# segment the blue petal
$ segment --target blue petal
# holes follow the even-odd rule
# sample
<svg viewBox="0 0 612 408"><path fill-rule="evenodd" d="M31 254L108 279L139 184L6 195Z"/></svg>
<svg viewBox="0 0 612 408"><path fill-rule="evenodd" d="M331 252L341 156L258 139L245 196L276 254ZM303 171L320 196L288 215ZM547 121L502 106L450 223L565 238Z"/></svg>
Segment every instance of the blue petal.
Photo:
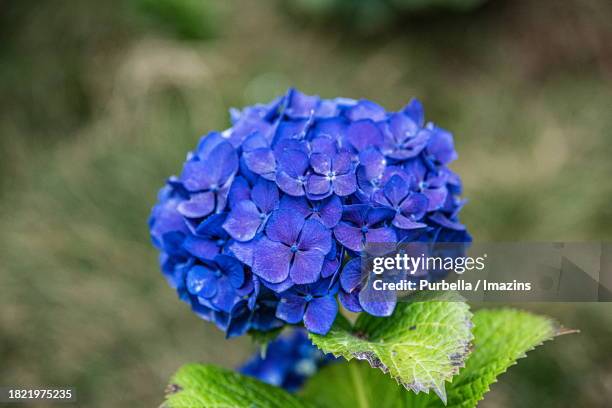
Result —
<svg viewBox="0 0 612 408"><path fill-rule="evenodd" d="M361 262L361 258L357 258L352 259L346 263L342 270L340 274L340 284L342 288L345 292L350 293L354 291L360 285L362 278Z"/></svg>
<svg viewBox="0 0 612 408"><path fill-rule="evenodd" d="M337 295L343 307L347 310L354 313L358 313L363 311L359 303L358 296L358 292L356 291L350 294L342 291Z"/></svg>
<svg viewBox="0 0 612 408"><path fill-rule="evenodd" d="M230 282L235 289L240 288L244 284L245 280L245 273L242 264L238 260L233 257L225 255L217 255L214 260L219 266L224 275L228 277Z"/></svg>
<svg viewBox="0 0 612 408"><path fill-rule="evenodd" d="M296 324L302 321L304 314L306 306L306 302L303 297L291 294L285 294L281 299L278 305L276 312L276 317L287 322L291 324Z"/></svg>
<svg viewBox="0 0 612 408"><path fill-rule="evenodd" d="M194 256L203 260L212 260L220 252L220 248L217 246L216 242L211 240L207 238L203 238L192 236L188 236L185 240L183 244L184 249Z"/></svg>
<svg viewBox="0 0 612 408"><path fill-rule="evenodd" d="M424 109L422 104L418 99L414 99L401 111L406 115L415 122L418 126L423 127L425 122L424 113Z"/></svg>
<svg viewBox="0 0 612 408"><path fill-rule="evenodd" d="M383 136L380 130L372 120L359 120L361 121L354 122L347 128L347 141L359 152L370 147L380 147L383 143Z"/></svg>
<svg viewBox="0 0 612 408"><path fill-rule="evenodd" d="M272 283L279 283L285 280L289 275L289 267L290 261L293 255L288 247L281 243L269 240L263 236L255 245L253 253L253 273L265 280Z"/></svg>
<svg viewBox="0 0 612 408"><path fill-rule="evenodd" d="M442 164L447 164L457 158L457 154L454 148L452 133L440 128L434 128L431 136L427 145L427 151L430 155L434 156L436 160Z"/></svg>
<svg viewBox="0 0 612 408"><path fill-rule="evenodd" d="M199 265L195 265L189 270L186 277L186 283L187 289L191 294L204 297L205 298L212 298L217 292L217 279L214 271Z"/></svg>
<svg viewBox="0 0 612 408"><path fill-rule="evenodd" d="M279 192L275 183L261 179L253 186L251 194L252 200L263 213L268 214L278 207L279 199Z"/></svg>
<svg viewBox="0 0 612 408"><path fill-rule="evenodd" d="M328 253L332 247L331 238L331 232L320 222L309 218L303 225L302 232L299 239L298 248L301 251L317 250L324 255Z"/></svg>
<svg viewBox="0 0 612 408"><path fill-rule="evenodd" d="M262 223L262 218L260 217L260 213L254 202L245 200L235 206L228 215L223 227L232 238L243 242L253 239Z"/></svg>
<svg viewBox="0 0 612 408"><path fill-rule="evenodd" d="M268 238L274 241L281 242L289 246L290 246L297 242L298 237L303 227L305 221L301 214L293 212L289 210L280 209L273 212L268 221L265 231Z"/></svg>
<svg viewBox="0 0 612 408"><path fill-rule="evenodd" d="M298 251L294 256L290 271L290 276L293 282L297 284L307 284L316 282L320 275L324 260L325 254L317 250L311 250L309 251Z"/></svg>
<svg viewBox="0 0 612 408"><path fill-rule="evenodd" d="M395 292L390 290L375 290L373 287L373 280L370 280L359 293L359 302L364 311L375 316L390 316L393 312L395 308L397 299Z"/></svg>
<svg viewBox="0 0 612 408"><path fill-rule="evenodd" d="M348 109L346 114L348 118L354 121L365 119L369 119L375 121L381 121L386 119L387 114L384 108L377 104L373 102L363 99L358 101L356 105Z"/></svg>
<svg viewBox="0 0 612 408"><path fill-rule="evenodd" d="M308 305L303 320L307 329L311 332L322 335L326 335L331 328L338 312L338 305L336 299L332 296L327 296L313 299Z"/></svg>

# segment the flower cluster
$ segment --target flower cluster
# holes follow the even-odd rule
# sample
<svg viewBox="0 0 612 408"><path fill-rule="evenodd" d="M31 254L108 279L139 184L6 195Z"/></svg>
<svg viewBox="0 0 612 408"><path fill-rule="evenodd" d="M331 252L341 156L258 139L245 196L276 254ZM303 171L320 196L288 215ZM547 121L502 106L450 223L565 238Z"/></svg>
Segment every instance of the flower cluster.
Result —
<svg viewBox="0 0 612 408"><path fill-rule="evenodd" d="M306 380L326 365L337 360L330 354L325 354L312 344L304 330L298 329L282 335L267 345L265 355L257 353L239 369L240 373L256 378L266 383L283 388L291 392L299 390Z"/></svg>
<svg viewBox="0 0 612 408"><path fill-rule="evenodd" d="M241 335L250 330L266 331L285 325L303 323L310 332L326 334L338 313L338 300L349 311L389 316L395 305L395 299L385 299L383 307L370 296L361 296L361 285L354 278L354 260L364 255L368 244L422 241L426 242L469 241L469 236L457 217L462 206L460 178L446 166L456 158L452 135L445 130L425 121L422 105L416 99L399 112L391 113L371 101L338 98L327 100L290 90L287 94L269 103L231 111L232 127L222 132L214 132L202 137L196 149L190 152L179 176L170 178L160 192L149 222L152 241L160 251L161 268L170 283L199 316L213 322L230 336Z"/></svg>

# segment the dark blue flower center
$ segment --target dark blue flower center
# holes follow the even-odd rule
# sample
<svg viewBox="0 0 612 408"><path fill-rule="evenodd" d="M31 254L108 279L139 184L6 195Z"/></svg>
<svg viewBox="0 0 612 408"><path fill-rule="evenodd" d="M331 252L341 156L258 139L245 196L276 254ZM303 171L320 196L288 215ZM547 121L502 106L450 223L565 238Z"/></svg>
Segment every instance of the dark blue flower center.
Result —
<svg viewBox="0 0 612 408"><path fill-rule="evenodd" d="M259 216L260 220L264 220L266 218L266 214L264 213L260 213Z"/></svg>
<svg viewBox="0 0 612 408"><path fill-rule="evenodd" d="M216 241L216 245L218 246L222 246L225 245L226 241L224 239L220 238Z"/></svg>
<svg viewBox="0 0 612 408"><path fill-rule="evenodd" d="M290 248L290 249L292 253L296 253L298 250L297 244L293 244Z"/></svg>
<svg viewBox="0 0 612 408"><path fill-rule="evenodd" d="M214 184L210 186L210 191L213 192L217 192L219 189L218 185Z"/></svg>
<svg viewBox="0 0 612 408"><path fill-rule="evenodd" d="M311 302L309 301L313 300L313 296L311 294L307 294L305 297L305 301L307 302Z"/></svg>
<svg viewBox="0 0 612 408"><path fill-rule="evenodd" d="M215 276L218 278L220 278L222 275L221 271L219 270L218 269L215 273Z"/></svg>
<svg viewBox="0 0 612 408"><path fill-rule="evenodd" d="M369 229L367 225L365 225L361 227L361 232L363 233L367 233Z"/></svg>
<svg viewBox="0 0 612 408"><path fill-rule="evenodd" d="M422 190L427 188L428 186L428 185L427 181L421 181L419 184L419 188Z"/></svg>

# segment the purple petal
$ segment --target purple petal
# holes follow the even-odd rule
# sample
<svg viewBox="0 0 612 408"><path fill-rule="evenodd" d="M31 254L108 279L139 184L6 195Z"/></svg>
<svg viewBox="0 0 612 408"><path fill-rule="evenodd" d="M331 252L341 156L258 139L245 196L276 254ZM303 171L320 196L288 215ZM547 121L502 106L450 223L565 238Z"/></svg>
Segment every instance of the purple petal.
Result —
<svg viewBox="0 0 612 408"><path fill-rule="evenodd" d="M340 222L334 229L334 235L339 242L348 249L359 252L363 249L363 235L360 228L354 227L342 222Z"/></svg>
<svg viewBox="0 0 612 408"><path fill-rule="evenodd" d="M319 153L313 153L310 158L310 165L314 170L316 172L320 174L325 175L331 171L332 167L332 161L331 157L325 154Z"/></svg>
<svg viewBox="0 0 612 408"><path fill-rule="evenodd" d="M243 153L243 157L248 168L248 169L257 174L262 175L266 175L274 173L276 170L276 162L274 154L272 150L268 148L263 148Z"/></svg>
<svg viewBox="0 0 612 408"><path fill-rule="evenodd" d="M370 120L362 120L351 123L347 130L347 139L352 146L359 152L370 147L380 147L383 142L383 136L378 127Z"/></svg>
<svg viewBox="0 0 612 408"><path fill-rule="evenodd" d="M255 245L253 253L253 273L265 280L272 283L279 283L285 280L289 274L289 267L290 261L293 255L288 247L281 243L272 241L263 236Z"/></svg>
<svg viewBox="0 0 612 408"><path fill-rule="evenodd" d="M334 192L339 196L347 196L355 192L357 188L357 182L355 174L351 173L336 176L332 183L333 184Z"/></svg>
<svg viewBox="0 0 612 408"><path fill-rule="evenodd" d="M226 238L227 234L223 228L223 224L225 221L228 213L221 213L212 215L207 218L196 227L196 233L201 236L209 237L209 239Z"/></svg>
<svg viewBox="0 0 612 408"><path fill-rule="evenodd" d="M288 323L292 324L296 324L302 321L304 314L306 306L306 302L303 297L291 294L287 294L282 297L277 307L276 313L276 317Z"/></svg>
<svg viewBox="0 0 612 408"><path fill-rule="evenodd" d="M285 195L281 198L279 209L284 209L289 210L293 212L299 213L304 218L308 217L312 213L307 200L303 197L297 197Z"/></svg>
<svg viewBox="0 0 612 408"><path fill-rule="evenodd" d="M228 245L228 250L239 260L243 263L248 266L252 266L253 260L253 252L255 243L253 241L244 243L235 241L233 241Z"/></svg>
<svg viewBox="0 0 612 408"><path fill-rule="evenodd" d="M217 147L221 143L226 141L224 137L218 132L210 132L210 133L202 137L201 138L196 149L197 155L200 159L200 160L204 160L209 157L213 149Z"/></svg>
<svg viewBox="0 0 612 408"><path fill-rule="evenodd" d="M396 208L409 193L410 191L409 186L399 175L394 175L385 185L383 189L384 193L386 197L389 201L392 207Z"/></svg>
<svg viewBox="0 0 612 408"><path fill-rule="evenodd" d="M332 168L331 168L334 172L338 174L342 174L346 173L350 171L352 166L352 158L350 153L346 152L341 152L333 157L332 164Z"/></svg>
<svg viewBox="0 0 612 408"><path fill-rule="evenodd" d="M215 205L215 195L211 192L203 192L205 193L196 194L191 197L189 201L185 201L180 203L177 208L178 212L184 216L190 218L202 218L213 212Z"/></svg>
<svg viewBox="0 0 612 408"><path fill-rule="evenodd" d="M266 234L271 240L283 243L290 246L297 242L298 237L304 225L305 220L301 214L293 212L289 210L280 209L273 212L266 226Z"/></svg>
<svg viewBox="0 0 612 408"><path fill-rule="evenodd" d="M327 278L334 275L339 269L341 265L340 259L336 257L330 258L326 256L322 266L321 273L321 278Z"/></svg>
<svg viewBox="0 0 612 408"><path fill-rule="evenodd" d="M232 145L228 142L222 142L211 151L210 154L205 161L214 180L220 185L224 184L229 178L232 175L238 170L238 156L236 151Z"/></svg>
<svg viewBox="0 0 612 408"><path fill-rule="evenodd" d="M199 161L190 161L184 164L180 179L186 189L190 191L199 191L208 189L218 181L213 173L209 171L209 167L205 162Z"/></svg>
<svg viewBox="0 0 612 408"><path fill-rule="evenodd" d="M337 145L336 140L328 136L319 136L311 140L310 144L311 150L313 154L322 154L329 157L334 156L337 152Z"/></svg>
<svg viewBox="0 0 612 408"><path fill-rule="evenodd" d="M297 150L288 150L276 157L279 163L279 168L293 178L296 178L303 175L306 171L309 165L308 156L304 152Z"/></svg>
<svg viewBox="0 0 612 408"><path fill-rule="evenodd" d="M317 250L312 250L310 251L299 251L295 253L293 263L290 270L290 276L293 282L297 284L307 284L312 283L318 280L323 265L325 254Z"/></svg>
<svg viewBox="0 0 612 408"><path fill-rule="evenodd" d="M303 320L304 320L304 324L309 331L317 334L324 335L328 333L336 317L338 310L338 305L336 299L332 296L324 296L326 297L316 298L311 301L306 308Z"/></svg>
<svg viewBox="0 0 612 408"><path fill-rule="evenodd" d="M337 295L343 307L347 310L354 313L358 313L363 311L359 303L358 297L359 293L358 292L348 293L342 291Z"/></svg>
<svg viewBox="0 0 612 408"><path fill-rule="evenodd" d="M323 224L316 220L310 219L304 222L298 245L300 251L318 250L324 255L330 251L331 247L331 232Z"/></svg>
<svg viewBox="0 0 612 408"><path fill-rule="evenodd" d="M200 265L196 265L189 270L186 277L186 283L187 289L191 294L204 297L205 298L211 298L217 293L217 280L214 272Z"/></svg>
<svg viewBox="0 0 612 408"><path fill-rule="evenodd" d="M340 274L340 284L343 290L348 293L352 292L360 285L362 278L361 262L361 258L354 258L349 261L345 265Z"/></svg>
<svg viewBox="0 0 612 408"><path fill-rule="evenodd" d="M164 203L156 205L153 210L151 217L152 226L151 229L151 235L153 240L158 247L163 247L164 243L164 237L167 233L176 232L181 234L186 234L189 232L183 216L176 209L179 200L169 200Z"/></svg>
<svg viewBox="0 0 612 408"><path fill-rule="evenodd" d="M325 119L318 120L314 126L311 132L315 138L322 137L327 137L337 141L341 141L344 137L346 133L347 126L347 122L344 118L338 117L333 118Z"/></svg>
<svg viewBox="0 0 612 408"><path fill-rule="evenodd" d="M370 282L359 292L359 302L364 311L372 315L382 317L390 316L393 312L395 308L397 299L395 291L385 290L375 290L372 286L374 282Z"/></svg>
<svg viewBox="0 0 612 408"><path fill-rule="evenodd" d="M428 208L429 203L427 198L424 194L418 193L410 193L406 199L401 203L400 207L402 214L406 215L410 215L416 220L421 219L425 214Z"/></svg>
<svg viewBox="0 0 612 408"><path fill-rule="evenodd" d="M308 178L306 186L308 193L315 195L321 195L326 194L331 190L332 183L326 176L322 176L314 174L311 174Z"/></svg>
<svg viewBox="0 0 612 408"><path fill-rule="evenodd" d="M293 118L308 117L316 110L320 103L320 98L317 96L312 96L306 95L296 90L292 89L288 95L288 105L285 111L286 115Z"/></svg>
<svg viewBox="0 0 612 408"><path fill-rule="evenodd" d="M243 200L250 200L250 190L249 185L246 179L238 175L233 181L229 190L228 199L231 209L238 203Z"/></svg>
<svg viewBox="0 0 612 408"><path fill-rule="evenodd" d="M359 100L356 105L348 109L346 114L348 118L353 121L357 121L363 119L369 119L375 121L380 121L385 120L387 114L384 108L377 104L373 102L366 100Z"/></svg>
<svg viewBox="0 0 612 408"><path fill-rule="evenodd" d="M338 196L334 195L324 200L318 202L320 206L318 207L319 211L314 213L314 215L318 215L322 223L328 228L332 228L336 226L340 220L342 216L342 204L341 200Z"/></svg>
<svg viewBox="0 0 612 408"><path fill-rule="evenodd" d="M188 236L185 240L183 244L184 249L194 256L204 260L212 260L220 252L220 248L215 244L217 243L207 238L203 238L192 236Z"/></svg>
<svg viewBox="0 0 612 408"><path fill-rule="evenodd" d="M279 283L272 283L265 281L261 280L264 285L264 286L277 293L280 293L284 292L294 286L294 283L289 276L285 279L285 280Z"/></svg>
<svg viewBox="0 0 612 408"><path fill-rule="evenodd" d="M351 205L345 205L343 208L343 213L342 218L343 220L360 227L366 224L370 206L365 204L355 204Z"/></svg>
<svg viewBox="0 0 612 408"><path fill-rule="evenodd" d="M304 189L304 181L300 179L291 177L290 175L286 173L281 171L276 174L276 182L279 188L284 192L290 195L295 196L302 196L305 194Z"/></svg>
<svg viewBox="0 0 612 408"><path fill-rule="evenodd" d="M366 238L365 238L367 247L366 248L369 254L376 255L382 255L394 250L397 242L397 237L395 231L391 228L378 228L376 229L371 229L365 234Z"/></svg>
<svg viewBox="0 0 612 408"><path fill-rule="evenodd" d="M243 152L250 152L259 149L269 148L269 142L260 132L256 132L251 135L245 139L242 145Z"/></svg>
<svg viewBox="0 0 612 408"><path fill-rule="evenodd" d="M277 206L279 202L279 194L278 189L275 183L261 179L260 178L254 186L251 193L252 200L263 213L267 214L273 211Z"/></svg>
<svg viewBox="0 0 612 408"><path fill-rule="evenodd" d="M367 213L367 226L374 226L384 221L392 219L395 214L395 211L387 208L371 208Z"/></svg>
<svg viewBox="0 0 612 408"><path fill-rule="evenodd" d="M402 229L407 230L417 229L427 227L427 224L422 223L414 220L412 218L406 217L398 213L393 219L392 224L398 228Z"/></svg>
<svg viewBox="0 0 612 408"><path fill-rule="evenodd" d="M392 243L396 242L396 235L393 229L389 228L377 228L375 229L370 229L365 233L366 238L366 242L371 243Z"/></svg>
<svg viewBox="0 0 612 408"><path fill-rule="evenodd" d="M401 143L410 138L414 137L419 130L418 124L409 117L401 113L392 114L387 123L388 125L388 129L394 137L395 141Z"/></svg>
<svg viewBox="0 0 612 408"><path fill-rule="evenodd" d="M301 120L284 120L279 123L276 131L275 138L275 142L277 143L283 140L297 139L301 139L305 129L308 125L308 119L303 119Z"/></svg>
<svg viewBox="0 0 612 408"><path fill-rule="evenodd" d="M370 148L363 150L359 153L359 160L360 164L365 170L365 175L368 180L379 178L383 175L387 163L384 156L378 149L374 148Z"/></svg>
<svg viewBox="0 0 612 408"><path fill-rule="evenodd" d="M229 278L223 276L217 280L217 293L211 298L211 302L213 306L226 313L230 313L235 304L239 301L239 299L234 288L229 284Z"/></svg>
<svg viewBox="0 0 612 408"><path fill-rule="evenodd" d="M217 255L214 260L219 266L222 271L228 278L230 282L235 289L239 288L244 285L245 279L245 273L243 267L237 259L233 257L226 255Z"/></svg>
<svg viewBox="0 0 612 408"><path fill-rule="evenodd" d="M440 188L428 188L423 190L422 192L428 199L428 203L427 212L434 211L442 207L446 199L448 191L444 186Z"/></svg>
<svg viewBox="0 0 612 408"><path fill-rule="evenodd" d="M262 219L256 205L252 201L244 200L239 203L232 209L223 225L223 227L232 238L243 242L253 239L262 223Z"/></svg>
<svg viewBox="0 0 612 408"><path fill-rule="evenodd" d="M404 140L400 146L395 146L395 149L389 152L386 152L388 156L394 159L400 160L404 160L412 158L417 156L426 146L430 137L430 132L426 130L420 130L415 136L408 139Z"/></svg>
<svg viewBox="0 0 612 408"><path fill-rule="evenodd" d="M427 152L435 157L437 161L443 164L447 164L458 157L454 148L453 137L451 133L441 128L435 128L429 140L427 147Z"/></svg>
<svg viewBox="0 0 612 408"><path fill-rule="evenodd" d="M406 115L414 121L420 127L424 126L424 111L423 106L419 100L414 99L401 111Z"/></svg>

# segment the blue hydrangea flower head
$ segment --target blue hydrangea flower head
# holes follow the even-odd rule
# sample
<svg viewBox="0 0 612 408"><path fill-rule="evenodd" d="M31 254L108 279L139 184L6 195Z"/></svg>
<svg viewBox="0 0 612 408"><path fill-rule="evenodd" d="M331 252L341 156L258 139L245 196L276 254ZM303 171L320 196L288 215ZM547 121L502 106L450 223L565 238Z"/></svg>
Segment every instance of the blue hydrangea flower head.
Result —
<svg viewBox="0 0 612 408"><path fill-rule="evenodd" d="M283 388L291 392L298 391L307 379L313 375L323 367L337 360L330 354L324 354L310 342L304 330L297 329L281 335L267 345L265 356L258 352L239 368L241 373L258 379L266 383Z"/></svg>
<svg viewBox="0 0 612 408"><path fill-rule="evenodd" d="M231 128L205 135L188 155L179 176L171 176L160 191L149 221L152 242L160 252L161 269L170 284L197 315L216 324L230 336L238 336L253 330L268 331L287 324L303 325L311 332L327 334L338 312L338 302L347 310L385 317L394 311L395 296L368 294L359 277L358 265L370 244L396 245L402 242L470 242L470 237L458 216L464 202L461 198L461 179L447 167L457 157L451 133L425 120L423 105L415 99L398 112L388 112L375 102L342 98L324 99L291 90L269 103L230 110ZM386 246L373 245L383 253ZM370 248L367 255L377 255Z"/></svg>

